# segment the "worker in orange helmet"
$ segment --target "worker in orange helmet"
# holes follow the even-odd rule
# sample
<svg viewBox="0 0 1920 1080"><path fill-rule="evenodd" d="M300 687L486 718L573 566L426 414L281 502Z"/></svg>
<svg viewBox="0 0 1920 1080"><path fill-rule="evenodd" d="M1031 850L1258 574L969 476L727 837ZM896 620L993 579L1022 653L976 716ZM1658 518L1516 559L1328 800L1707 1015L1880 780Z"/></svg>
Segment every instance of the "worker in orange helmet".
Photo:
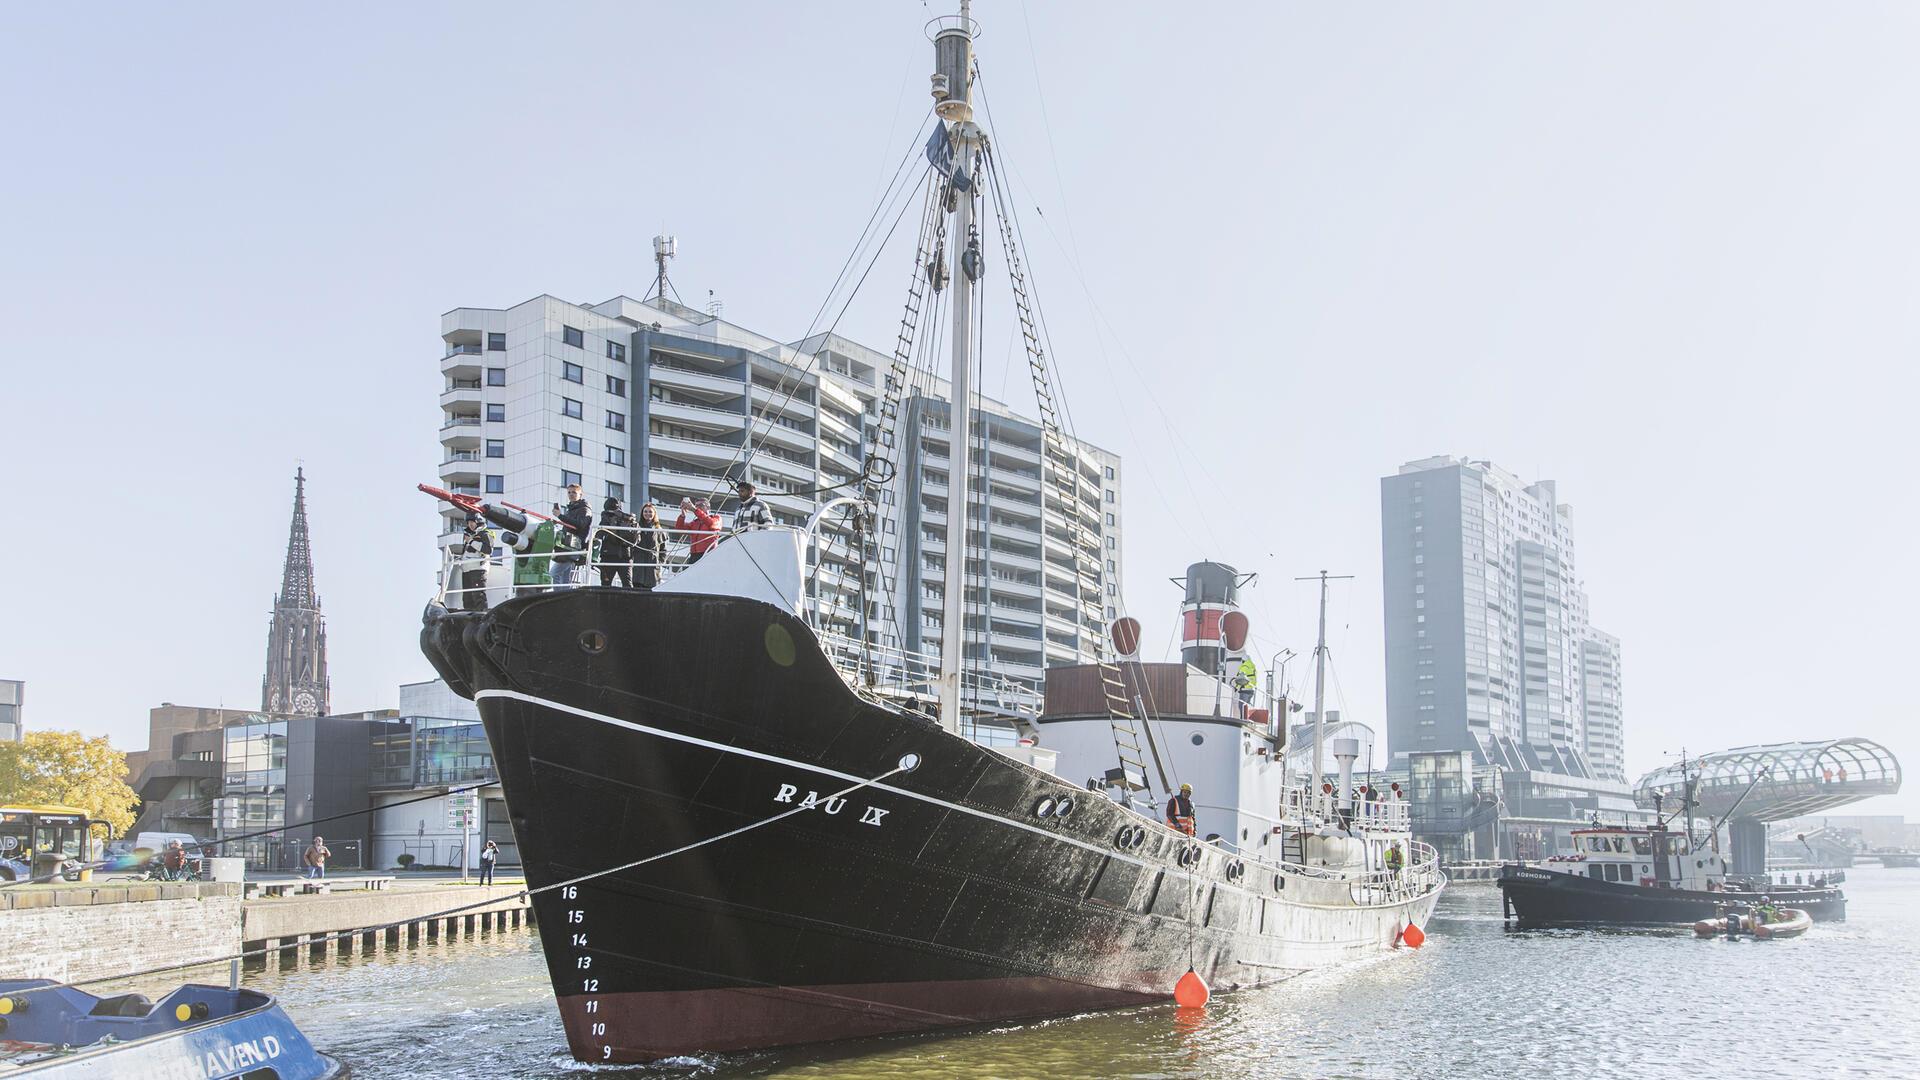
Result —
<svg viewBox="0 0 1920 1080"><path fill-rule="evenodd" d="M1196 824L1194 811L1191 799L1192 789L1190 784L1183 783L1178 793L1169 799L1165 810L1166 825L1190 837L1196 835Z"/></svg>

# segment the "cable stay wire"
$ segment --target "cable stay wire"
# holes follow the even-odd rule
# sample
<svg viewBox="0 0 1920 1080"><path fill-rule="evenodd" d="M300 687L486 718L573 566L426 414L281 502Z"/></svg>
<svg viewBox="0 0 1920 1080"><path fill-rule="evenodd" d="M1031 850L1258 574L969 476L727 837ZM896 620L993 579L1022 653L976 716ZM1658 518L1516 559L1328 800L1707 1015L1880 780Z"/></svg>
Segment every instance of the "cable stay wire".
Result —
<svg viewBox="0 0 1920 1080"><path fill-rule="evenodd" d="M868 245L874 225L897 199L901 207L887 231L873 246L873 252L858 280L854 282L833 321L824 332L825 337L833 334L891 238L911 201L904 197L916 187L915 183L899 184L922 142L916 137L903 157L882 198L878 202L819 308L799 341L803 343L813 339L848 273ZM809 355L800 375L795 378L781 378L786 390L774 412L782 411L817 365L825 340ZM757 436L745 438L724 472L731 471L732 465L744 463L747 468L771 432L772 420ZM710 491L716 496L723 489L724 480ZM933 172L929 162L922 171L923 175ZM931 105L921 121L933 113Z"/></svg>

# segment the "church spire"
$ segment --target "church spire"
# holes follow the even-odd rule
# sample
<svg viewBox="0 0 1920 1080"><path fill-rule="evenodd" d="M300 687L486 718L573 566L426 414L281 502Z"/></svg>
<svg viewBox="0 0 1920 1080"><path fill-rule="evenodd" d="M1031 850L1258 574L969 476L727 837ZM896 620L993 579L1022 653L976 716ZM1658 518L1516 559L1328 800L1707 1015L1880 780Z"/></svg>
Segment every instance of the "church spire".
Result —
<svg viewBox="0 0 1920 1080"><path fill-rule="evenodd" d="M275 602L269 636L266 672L263 681L262 710L269 715L323 715L330 710L324 619L316 589L304 494L304 468L296 470L296 489L281 588Z"/></svg>
<svg viewBox="0 0 1920 1080"><path fill-rule="evenodd" d="M296 488L281 589L275 605L284 603L306 608L319 608L319 602L316 594L304 494L304 471L301 467L296 469Z"/></svg>

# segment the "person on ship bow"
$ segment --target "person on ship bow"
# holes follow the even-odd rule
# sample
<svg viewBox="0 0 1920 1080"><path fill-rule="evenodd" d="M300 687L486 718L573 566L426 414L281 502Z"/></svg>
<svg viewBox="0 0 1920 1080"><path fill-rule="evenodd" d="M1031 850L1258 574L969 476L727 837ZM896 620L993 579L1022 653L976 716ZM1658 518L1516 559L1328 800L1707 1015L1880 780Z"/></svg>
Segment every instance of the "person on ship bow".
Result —
<svg viewBox="0 0 1920 1080"><path fill-rule="evenodd" d="M769 528L775 521L766 503L757 496L755 485L748 481L742 480L736 486L736 493L740 502L735 514L735 530L740 530Z"/></svg>
<svg viewBox="0 0 1920 1080"><path fill-rule="evenodd" d="M460 547L462 609L469 611L484 611L487 606L486 592L488 564L492 550L492 536L483 517L477 513L468 513Z"/></svg>
<svg viewBox="0 0 1920 1080"><path fill-rule="evenodd" d="M599 521L600 528L598 560L601 586L611 587L617 581L624 587L632 587L634 583L634 543L639 525L638 519L622 509L620 502L616 497L609 496L605 499Z"/></svg>
<svg viewBox="0 0 1920 1080"><path fill-rule="evenodd" d="M564 554L556 553L553 558L553 583L558 584L570 584L576 582L580 571L586 561L584 542L592 527L593 516L579 483L569 483L565 489L566 505L555 504L555 517L569 543L570 550Z"/></svg>
<svg viewBox="0 0 1920 1080"><path fill-rule="evenodd" d="M696 563L719 541L720 517L710 511L708 501L705 497L697 499L682 498L679 515L673 527L678 531L693 534L690 539L687 566Z"/></svg>
<svg viewBox="0 0 1920 1080"><path fill-rule="evenodd" d="M1196 835L1196 826L1195 815L1191 799L1192 789L1190 784L1183 783L1178 793L1170 798L1167 804L1165 813L1167 826L1190 837Z"/></svg>

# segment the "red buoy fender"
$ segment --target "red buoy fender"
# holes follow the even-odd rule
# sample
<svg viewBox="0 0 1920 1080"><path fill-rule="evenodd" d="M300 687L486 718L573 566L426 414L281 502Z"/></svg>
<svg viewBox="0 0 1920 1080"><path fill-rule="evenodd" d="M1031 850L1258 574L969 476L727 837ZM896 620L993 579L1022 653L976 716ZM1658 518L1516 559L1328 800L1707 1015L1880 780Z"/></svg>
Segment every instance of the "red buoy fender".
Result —
<svg viewBox="0 0 1920 1080"><path fill-rule="evenodd" d="M1417 925L1410 923L1401 932L1401 940L1411 947L1417 949L1423 945L1425 938L1424 932Z"/></svg>
<svg viewBox="0 0 1920 1080"><path fill-rule="evenodd" d="M1174 991L1174 997L1177 1004L1184 1008L1199 1008L1206 1004L1210 996L1210 991L1203 978L1190 968L1177 982Z"/></svg>

